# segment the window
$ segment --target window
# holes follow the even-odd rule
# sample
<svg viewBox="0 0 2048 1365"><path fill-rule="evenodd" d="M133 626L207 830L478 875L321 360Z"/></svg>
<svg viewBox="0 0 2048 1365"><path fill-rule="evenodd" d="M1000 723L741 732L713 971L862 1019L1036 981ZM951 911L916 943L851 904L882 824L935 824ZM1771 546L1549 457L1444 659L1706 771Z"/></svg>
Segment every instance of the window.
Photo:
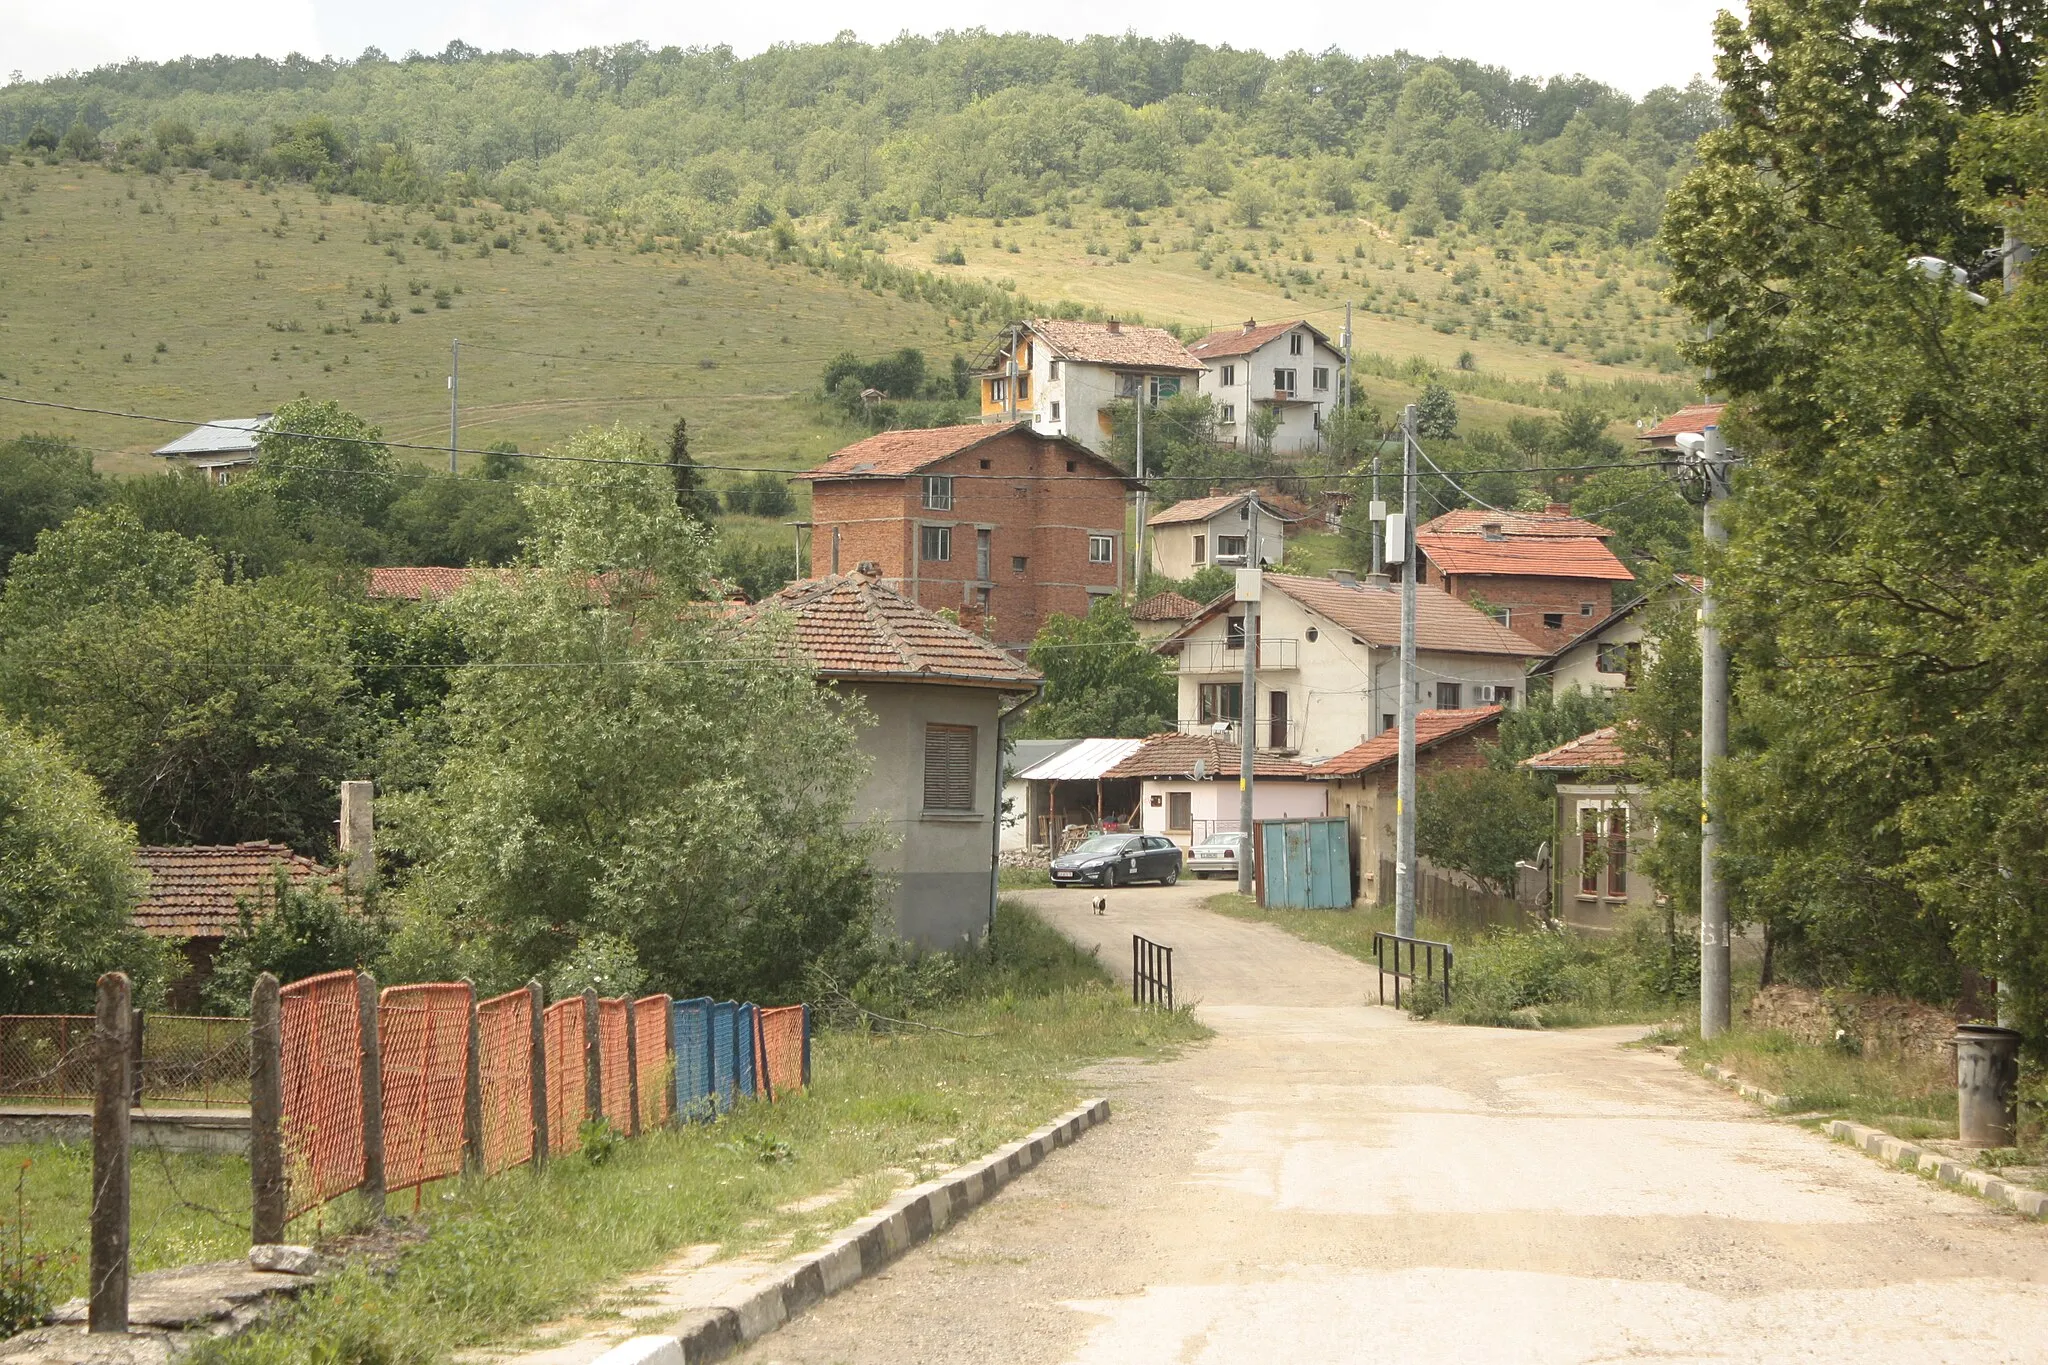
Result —
<svg viewBox="0 0 2048 1365"><path fill-rule="evenodd" d="M1625 897L1627 893L1627 823L1625 811L1617 809L1609 812L1607 820L1607 895L1614 897Z"/></svg>
<svg viewBox="0 0 2048 1365"><path fill-rule="evenodd" d="M1397 717L1391 713L1381 713L1381 732L1385 732L1394 729L1397 724Z"/></svg>
<svg viewBox="0 0 2048 1365"><path fill-rule="evenodd" d="M1221 366L1219 380L1220 386L1234 386L1236 382L1235 369L1234 363Z"/></svg>
<svg viewBox="0 0 2048 1365"><path fill-rule="evenodd" d="M1150 396L1153 403L1179 395L1181 388L1181 379L1176 376L1153 376L1150 380Z"/></svg>
<svg viewBox="0 0 2048 1365"><path fill-rule="evenodd" d="M951 527L927 526L921 528L920 558L927 562L944 562L950 559Z"/></svg>
<svg viewBox="0 0 2048 1365"><path fill-rule="evenodd" d="M1240 615L1228 617L1226 623L1226 648L1230 650L1240 650L1244 648L1245 630L1245 618Z"/></svg>
<svg viewBox="0 0 2048 1365"><path fill-rule="evenodd" d="M1328 367L1313 367L1312 372L1312 387L1318 391L1326 391L1330 386L1330 372Z"/></svg>
<svg viewBox="0 0 2048 1365"><path fill-rule="evenodd" d="M1599 811L1582 809L1580 820L1580 843L1581 863L1579 888L1582 895L1597 896L1599 889L1600 837Z"/></svg>
<svg viewBox="0 0 2048 1365"><path fill-rule="evenodd" d="M1061 420L1061 411L1062 405L1060 400L1052 400L1049 405L1049 412L1050 420L1056 422Z"/></svg>
<svg viewBox="0 0 2048 1365"><path fill-rule="evenodd" d="M1504 627L1511 627L1512 609L1505 607L1489 608L1489 613L1497 623Z"/></svg>
<svg viewBox="0 0 2048 1365"><path fill-rule="evenodd" d="M1073 460L1069 460L1065 462L1066 473L1074 473L1077 469L1077 462Z"/></svg>
<svg viewBox="0 0 2048 1365"><path fill-rule="evenodd" d="M831 545L831 572L835 574L840 573L841 528L836 526L832 528Z"/></svg>
<svg viewBox="0 0 2048 1365"><path fill-rule="evenodd" d="M976 731L975 727L929 724L925 728L924 775L924 810L936 812L972 812L974 808Z"/></svg>
<svg viewBox="0 0 2048 1365"><path fill-rule="evenodd" d="M1416 583L1421 584L1428 583L1428 562L1418 547L1414 554L1415 561Z"/></svg>
<svg viewBox="0 0 2048 1365"><path fill-rule="evenodd" d="M1194 535L1192 539L1192 562L1197 565L1206 564L1206 553L1207 537L1203 535Z"/></svg>
<svg viewBox="0 0 2048 1365"><path fill-rule="evenodd" d="M1207 724L1239 720L1241 715L1242 684L1238 683L1205 683L1200 685L1198 697L1198 718L1200 723Z"/></svg>
<svg viewBox="0 0 2048 1365"><path fill-rule="evenodd" d="M1290 367L1288 368L1275 368L1274 373L1274 387L1276 391L1292 393L1296 387L1296 370Z"/></svg>
<svg viewBox="0 0 2048 1365"><path fill-rule="evenodd" d="M991 404L1005 404L1008 399L1008 383L1007 378L994 378L989 381L989 400Z"/></svg>
<svg viewBox="0 0 2048 1365"><path fill-rule="evenodd" d="M952 477L948 476L926 476L923 481L923 507L929 510L948 511L952 510L953 504Z"/></svg>
<svg viewBox="0 0 2048 1365"><path fill-rule="evenodd" d="M1437 682L1435 689L1436 705L1437 709L1455 710L1460 708L1461 703L1462 685L1454 682Z"/></svg>
<svg viewBox="0 0 2048 1365"><path fill-rule="evenodd" d="M1298 356L1304 353L1304 336L1299 332L1289 333L1289 351L1290 355Z"/></svg>
<svg viewBox="0 0 2048 1365"><path fill-rule="evenodd" d="M1114 544L1113 537L1108 535L1089 535L1089 561L1093 564L1106 564L1114 562Z"/></svg>
<svg viewBox="0 0 2048 1365"><path fill-rule="evenodd" d="M1283 690L1269 692L1269 704L1268 709L1269 731L1268 746L1277 749L1289 747L1288 693Z"/></svg>
<svg viewBox="0 0 2048 1365"><path fill-rule="evenodd" d="M1166 828L1175 831L1192 831L1191 804L1192 792L1168 792L1167 797L1167 813Z"/></svg>
<svg viewBox="0 0 2048 1365"><path fill-rule="evenodd" d="M1639 660L1641 647L1639 642L1603 643L1596 648L1596 669L1601 672L1623 675L1625 679L1633 679Z"/></svg>
<svg viewBox="0 0 2048 1365"><path fill-rule="evenodd" d="M976 578L985 581L992 578L992 533L990 529L983 528L976 531Z"/></svg>
<svg viewBox="0 0 2048 1365"><path fill-rule="evenodd" d="M1563 625L1563 613L1545 612L1542 617L1543 627L1548 630L1554 630L1561 629Z"/></svg>
<svg viewBox="0 0 2048 1365"><path fill-rule="evenodd" d="M1030 401L1030 376L1021 374L1016 377L1017 400L1021 403Z"/></svg>
<svg viewBox="0 0 2048 1365"><path fill-rule="evenodd" d="M992 462L987 459L981 459L978 463L980 470L989 470L992 466Z"/></svg>
<svg viewBox="0 0 2048 1365"><path fill-rule="evenodd" d="M1217 535L1214 540L1218 563L1230 560L1244 561L1248 537L1242 535L1236 536Z"/></svg>
<svg viewBox="0 0 2048 1365"><path fill-rule="evenodd" d="M1312 428L1318 431L1322 430L1321 410L1320 405L1312 410Z"/></svg>
<svg viewBox="0 0 2048 1365"><path fill-rule="evenodd" d="M1061 375L1061 368L1062 362L1060 358L1054 357L1049 360L1049 368L1048 379L1057 381Z"/></svg>
<svg viewBox="0 0 2048 1365"><path fill-rule="evenodd" d="M1027 369L1032 365L1034 357L1034 350L1031 342L1027 340L1024 345L1021 361L1021 366Z"/></svg>
<svg viewBox="0 0 2048 1365"><path fill-rule="evenodd" d="M1236 420L1234 404L1222 404L1219 410L1219 423L1223 425L1234 425Z"/></svg>
<svg viewBox="0 0 2048 1365"><path fill-rule="evenodd" d="M1509 685L1497 685L1492 690L1494 703L1504 708L1512 706L1514 696L1514 687Z"/></svg>
<svg viewBox="0 0 2048 1365"><path fill-rule="evenodd" d="M1579 607L1579 615L1582 617L1590 617L1594 615L1596 603L1589 601L1587 602L1582 602Z"/></svg>
<svg viewBox="0 0 2048 1365"><path fill-rule="evenodd" d="M1017 574L1025 574L1028 569L1028 556L1012 556L1012 571Z"/></svg>

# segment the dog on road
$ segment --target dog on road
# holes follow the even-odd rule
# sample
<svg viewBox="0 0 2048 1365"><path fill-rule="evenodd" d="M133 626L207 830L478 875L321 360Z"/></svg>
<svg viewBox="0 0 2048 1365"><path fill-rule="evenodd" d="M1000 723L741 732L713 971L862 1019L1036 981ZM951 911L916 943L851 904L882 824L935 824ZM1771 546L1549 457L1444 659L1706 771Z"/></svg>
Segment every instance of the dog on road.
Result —
<svg viewBox="0 0 2048 1365"><path fill-rule="evenodd" d="M1096 895L1091 902L1091 907L1094 914L1100 916L1106 916L1107 900L1106 895Z"/></svg>

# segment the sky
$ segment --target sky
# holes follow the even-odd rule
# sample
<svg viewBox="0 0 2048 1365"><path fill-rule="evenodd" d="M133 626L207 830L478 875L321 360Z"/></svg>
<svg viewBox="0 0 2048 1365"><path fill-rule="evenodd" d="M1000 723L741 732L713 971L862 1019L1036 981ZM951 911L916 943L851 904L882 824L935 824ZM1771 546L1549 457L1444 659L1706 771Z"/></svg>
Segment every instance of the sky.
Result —
<svg viewBox="0 0 2048 1365"><path fill-rule="evenodd" d="M373 44L395 58L412 49L436 53L456 38L486 49L567 50L641 39L656 47L729 45L745 56L779 42L824 42L846 27L867 41L982 25L1075 37L1130 31L1268 51L1340 49L1359 56L1405 49L1422 55L1472 58L1528 75L1585 74L1634 94L1711 72L1711 19L1740 0L1461 0L1458 4L1317 0L1277 12L1240 0L1180 0L1171 6L1115 0L1047 0L1011 11L1018 19L990 21L987 12L937 0L890 0L851 7L808 0L726 7L658 0L137 0L55 5L12 0L0 5L0 71L33 79L132 58L163 60L191 54L354 56Z"/></svg>

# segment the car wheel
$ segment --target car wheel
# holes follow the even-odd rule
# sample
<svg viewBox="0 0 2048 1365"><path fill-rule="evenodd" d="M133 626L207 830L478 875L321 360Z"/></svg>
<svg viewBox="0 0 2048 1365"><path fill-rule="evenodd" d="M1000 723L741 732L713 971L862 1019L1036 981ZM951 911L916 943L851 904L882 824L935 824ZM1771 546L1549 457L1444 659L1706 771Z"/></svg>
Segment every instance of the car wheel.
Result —
<svg viewBox="0 0 2048 1365"><path fill-rule="evenodd" d="M1100 885L1105 889L1115 888L1118 884L1118 877L1116 868L1113 864L1103 870L1102 879Z"/></svg>
<svg viewBox="0 0 2048 1365"><path fill-rule="evenodd" d="M1161 879L1160 885L1169 887L1176 884L1180 875L1180 869L1176 866L1165 874Z"/></svg>

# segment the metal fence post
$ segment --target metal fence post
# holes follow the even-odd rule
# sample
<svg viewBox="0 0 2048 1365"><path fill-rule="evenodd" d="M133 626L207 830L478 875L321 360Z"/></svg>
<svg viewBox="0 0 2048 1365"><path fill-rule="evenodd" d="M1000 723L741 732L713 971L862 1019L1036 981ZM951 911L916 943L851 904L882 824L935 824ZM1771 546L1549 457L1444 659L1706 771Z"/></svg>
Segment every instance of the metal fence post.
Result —
<svg viewBox="0 0 2048 1365"><path fill-rule="evenodd" d="M381 1055L378 1024L378 988L374 977L366 972L358 972L357 979L361 1045L361 1107L364 1156L364 1174L359 1188L373 1218L382 1220L386 1193L381 1078Z"/></svg>
<svg viewBox="0 0 2048 1365"><path fill-rule="evenodd" d="M94 1043L96 1082L93 1128L93 1170L89 1260L88 1332L117 1335L128 1330L130 1227L130 1130L132 1083L130 1075L132 1019L130 981L123 972L109 972L98 979Z"/></svg>
<svg viewBox="0 0 2048 1365"><path fill-rule="evenodd" d="M584 1111L586 1121L603 1116L601 1039L598 1020L598 996L594 988L586 988L582 995L583 1001L585 1106Z"/></svg>
<svg viewBox="0 0 2048 1365"><path fill-rule="evenodd" d="M530 1160L537 1171L545 1168L550 1148L543 988L537 980L530 980L526 988L530 1003L530 1046L529 1069L531 1132Z"/></svg>
<svg viewBox="0 0 2048 1365"><path fill-rule="evenodd" d="M481 1042L480 1025L476 994L473 983L465 981L470 990L467 1008L467 1041L464 1086L463 1125L463 1162L465 1169L473 1173L481 1173L484 1162L484 1153L480 1046Z"/></svg>
<svg viewBox="0 0 2048 1365"><path fill-rule="evenodd" d="M131 1107L140 1109L144 1100L144 1072L143 1063L144 1041L144 1012L138 1007L131 1011L130 1025Z"/></svg>
<svg viewBox="0 0 2048 1365"><path fill-rule="evenodd" d="M252 1210L251 1245L282 1243L285 1234L287 1189L282 1143L281 1011L279 983L273 974L260 973L251 994L250 1040L251 1044L250 1079L251 1120L250 1157Z"/></svg>
<svg viewBox="0 0 2048 1365"><path fill-rule="evenodd" d="M626 994L626 1039L629 1117L626 1130L629 1137L638 1137L641 1131L641 1120L638 1069L637 1011L634 998Z"/></svg>

